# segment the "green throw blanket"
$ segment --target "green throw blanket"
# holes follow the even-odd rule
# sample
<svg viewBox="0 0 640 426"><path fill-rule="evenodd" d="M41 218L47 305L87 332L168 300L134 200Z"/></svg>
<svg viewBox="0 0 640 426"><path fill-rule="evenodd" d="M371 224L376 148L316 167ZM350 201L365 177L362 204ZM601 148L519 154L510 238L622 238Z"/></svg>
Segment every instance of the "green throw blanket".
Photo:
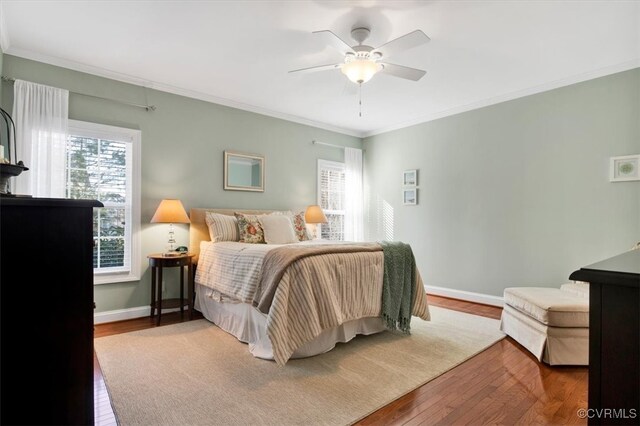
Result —
<svg viewBox="0 0 640 426"><path fill-rule="evenodd" d="M412 315L412 306L414 298L414 284L416 280L416 263L410 245L400 242L380 242L383 249L384 257L383 291L382 298L382 315L388 329L393 330L399 330L406 334L410 333L410 323Z"/></svg>

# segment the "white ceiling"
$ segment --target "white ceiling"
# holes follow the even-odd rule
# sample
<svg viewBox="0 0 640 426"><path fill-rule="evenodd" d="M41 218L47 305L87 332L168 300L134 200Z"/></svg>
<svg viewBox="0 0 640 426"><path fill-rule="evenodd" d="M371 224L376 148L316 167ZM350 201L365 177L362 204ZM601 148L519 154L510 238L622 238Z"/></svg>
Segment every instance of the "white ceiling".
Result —
<svg viewBox="0 0 640 426"><path fill-rule="evenodd" d="M318 1L2 1L1 39L4 52L181 94L361 136L373 134L580 81L640 66L640 1ZM327 28L351 43L350 30L355 26L370 26L371 36L367 43L374 47L419 28L432 38L431 42L393 57L389 62L425 69L428 73L418 83L378 74L362 87L363 117L358 116L357 87L337 70L301 75L289 75L288 70L341 61L341 57L310 32Z"/></svg>

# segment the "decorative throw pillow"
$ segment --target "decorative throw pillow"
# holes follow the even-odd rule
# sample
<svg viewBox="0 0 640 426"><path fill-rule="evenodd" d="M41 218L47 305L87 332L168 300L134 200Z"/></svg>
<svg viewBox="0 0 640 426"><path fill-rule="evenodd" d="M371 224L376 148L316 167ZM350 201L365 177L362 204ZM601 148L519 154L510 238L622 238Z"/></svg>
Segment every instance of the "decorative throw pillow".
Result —
<svg viewBox="0 0 640 426"><path fill-rule="evenodd" d="M212 212L207 212L206 214L205 221L208 227L210 238L212 242L231 241L239 241L238 221L237 221L236 217L228 215L224 215Z"/></svg>
<svg viewBox="0 0 640 426"><path fill-rule="evenodd" d="M239 237L239 242L260 244L261 243L265 243L263 229L259 222L257 215L248 215L236 212L234 214L238 221Z"/></svg>
<svg viewBox="0 0 640 426"><path fill-rule="evenodd" d="M265 242L268 244L284 244L297 243L298 241L296 234L294 232L293 226L290 218L284 215L263 215L258 218L259 222L263 229Z"/></svg>
<svg viewBox="0 0 640 426"><path fill-rule="evenodd" d="M304 210L295 214L291 218L293 224L295 233L299 241L304 241L311 240L307 230L306 223L304 216Z"/></svg>

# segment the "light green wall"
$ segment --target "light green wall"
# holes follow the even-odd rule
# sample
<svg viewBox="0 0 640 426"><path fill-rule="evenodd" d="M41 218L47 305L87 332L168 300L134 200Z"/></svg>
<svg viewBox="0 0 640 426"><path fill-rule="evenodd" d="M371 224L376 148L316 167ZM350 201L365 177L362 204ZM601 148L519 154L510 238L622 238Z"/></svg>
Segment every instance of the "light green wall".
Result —
<svg viewBox="0 0 640 426"><path fill-rule="evenodd" d="M316 166L318 158L342 162L342 150L310 144L313 138L351 147L362 147L361 139L223 106L119 82L12 56L4 55L4 75L93 95L156 105L157 111L151 112L114 103L75 95L70 95L69 116L73 119L137 129L142 131L142 254L143 276L140 282L98 285L94 289L97 312L148 305L150 295L150 273L147 267L146 254L163 250L166 243L167 227L162 224L148 224L161 198L180 198L187 209L198 207L277 209L303 208L307 205L316 203ZM265 193L223 191L223 153L224 149L265 155ZM176 225L176 235L179 245L188 245L188 226ZM11 110L13 92L5 82L2 105ZM167 280L168 291L177 284L171 274Z"/></svg>
<svg viewBox="0 0 640 426"><path fill-rule="evenodd" d="M411 243L425 284L496 295L509 285L557 285L566 281L569 273L583 265L625 251L640 239L640 182L608 183L608 157L640 153L640 69L550 91L365 139L364 144L357 138L60 68L0 53L0 70L5 75L85 93L156 105L158 109L152 112L71 94L69 118L142 130L142 253L143 279L139 282L95 286L96 312L147 305L150 276L145 255L165 248L167 226L148 222L161 198L181 198L186 208L199 207L290 209L316 203L316 159L342 161L342 150L310 144L313 139L366 149L365 166L366 225L368 238L400 240ZM224 191L222 163L224 149L266 155L265 193ZM419 205L401 206L402 170L419 168ZM12 86L2 83L2 106L11 112ZM188 246L188 226L176 224L178 244ZM166 278L170 293L175 292L175 273Z"/></svg>
<svg viewBox="0 0 640 426"><path fill-rule="evenodd" d="M610 156L640 154L640 70L636 69L364 139L368 238L401 240L411 244L425 284L501 296L504 288L510 286L557 286L568 281L569 274L580 267L629 249L640 239L640 181L612 183L608 180ZM418 206L402 206L401 195L402 172L407 169L419 169Z"/></svg>

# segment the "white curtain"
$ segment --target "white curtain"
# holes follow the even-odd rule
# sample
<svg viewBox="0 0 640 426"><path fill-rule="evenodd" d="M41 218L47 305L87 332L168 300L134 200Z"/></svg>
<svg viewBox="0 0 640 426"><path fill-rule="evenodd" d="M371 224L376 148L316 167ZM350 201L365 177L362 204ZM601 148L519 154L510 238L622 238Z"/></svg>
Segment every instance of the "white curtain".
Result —
<svg viewBox="0 0 640 426"><path fill-rule="evenodd" d="M16 79L14 87L14 95L13 116L16 126L16 160L22 160L29 169L16 178L16 187L14 192L18 194L28 194L38 197L65 198L65 158L68 122L68 91L56 88Z"/></svg>
<svg viewBox="0 0 640 426"><path fill-rule="evenodd" d="M364 237L364 229L363 206L364 202L363 189L363 181L362 150L353 148L345 147L345 217L344 224L345 240L350 241L363 241Z"/></svg>

